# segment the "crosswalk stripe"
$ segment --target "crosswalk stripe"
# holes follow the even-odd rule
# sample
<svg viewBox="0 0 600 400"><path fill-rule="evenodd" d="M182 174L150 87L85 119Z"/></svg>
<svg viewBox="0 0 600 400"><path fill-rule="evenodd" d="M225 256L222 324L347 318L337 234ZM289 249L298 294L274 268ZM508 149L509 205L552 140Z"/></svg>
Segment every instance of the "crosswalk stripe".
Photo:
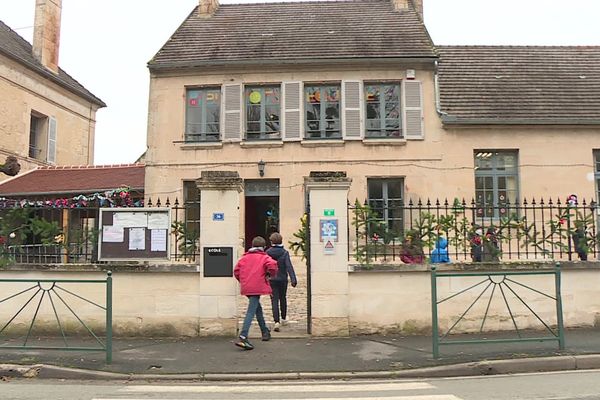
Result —
<svg viewBox="0 0 600 400"><path fill-rule="evenodd" d="M120 390L126 392L179 393L205 393L209 392L228 393L268 393L297 392L299 390L297 385L278 386L250 386L246 385L232 386L158 386L154 385L142 386L129 386ZM428 383L422 382L404 382L400 383L384 383L362 384L326 384L320 385L302 386L302 392L354 392L371 391L376 392L398 390L415 390L432 389L434 387Z"/></svg>
<svg viewBox="0 0 600 400"><path fill-rule="evenodd" d="M310 398L310 400L462 400L462 399L453 395L414 395L410 396L402 396L380 397L369 397L329 398ZM95 398L91 400L148 400L148 398ZM188 399L179 399L167 398L169 399L152 398L155 400L190 400ZM306 400L306 397L296 399L285 399L288 400Z"/></svg>

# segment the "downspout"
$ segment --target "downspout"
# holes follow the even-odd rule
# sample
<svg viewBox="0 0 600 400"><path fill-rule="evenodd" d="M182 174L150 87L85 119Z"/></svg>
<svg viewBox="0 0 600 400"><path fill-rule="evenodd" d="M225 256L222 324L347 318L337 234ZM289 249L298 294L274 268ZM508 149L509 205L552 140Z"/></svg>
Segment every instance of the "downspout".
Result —
<svg viewBox="0 0 600 400"><path fill-rule="evenodd" d="M444 114L441 110L440 103L439 83L438 66L438 60L435 60L434 63L435 66L434 71L434 87L435 103L435 107L437 112L440 116Z"/></svg>

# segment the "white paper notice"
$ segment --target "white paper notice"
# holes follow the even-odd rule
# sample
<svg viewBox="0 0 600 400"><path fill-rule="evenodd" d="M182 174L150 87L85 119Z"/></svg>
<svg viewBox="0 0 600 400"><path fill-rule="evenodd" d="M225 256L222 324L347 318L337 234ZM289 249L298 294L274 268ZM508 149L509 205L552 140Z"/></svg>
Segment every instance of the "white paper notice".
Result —
<svg viewBox="0 0 600 400"><path fill-rule="evenodd" d="M166 251L167 234L167 230L161 229L152 229L151 232L151 251L162 252Z"/></svg>
<svg viewBox="0 0 600 400"><path fill-rule="evenodd" d="M148 229L155 230L165 230L169 228L169 217L167 213L149 213L147 219L147 224Z"/></svg>
<svg viewBox="0 0 600 400"><path fill-rule="evenodd" d="M103 226L103 230L102 239L103 242L111 242L120 243L124 241L124 228L117 226Z"/></svg>
<svg viewBox="0 0 600 400"><path fill-rule="evenodd" d="M129 250L145 250L145 228L129 228Z"/></svg>
<svg viewBox="0 0 600 400"><path fill-rule="evenodd" d="M126 228L135 227L146 227L148 224L148 220L146 212L115 212L113 216L113 225L122 227Z"/></svg>

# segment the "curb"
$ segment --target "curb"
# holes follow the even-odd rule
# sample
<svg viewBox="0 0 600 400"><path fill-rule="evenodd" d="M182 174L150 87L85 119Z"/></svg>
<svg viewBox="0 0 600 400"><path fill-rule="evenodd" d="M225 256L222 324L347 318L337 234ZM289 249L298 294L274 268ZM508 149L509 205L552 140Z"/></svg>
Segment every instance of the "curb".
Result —
<svg viewBox="0 0 600 400"><path fill-rule="evenodd" d="M235 381L308 380L400 378L433 378L467 376L497 375L523 373L600 369L600 354L592 355L562 356L483 361L401 370L376 371L334 372L297 372L275 373L201 373L179 374L130 374L62 367L43 364L28 365L0 364L0 377L19 378L92 380L162 381Z"/></svg>

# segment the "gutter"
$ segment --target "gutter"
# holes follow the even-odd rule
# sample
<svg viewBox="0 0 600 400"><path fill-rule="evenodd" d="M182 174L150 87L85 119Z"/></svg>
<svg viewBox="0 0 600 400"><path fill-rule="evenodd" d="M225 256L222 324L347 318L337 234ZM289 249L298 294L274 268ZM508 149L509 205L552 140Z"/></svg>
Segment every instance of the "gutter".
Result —
<svg viewBox="0 0 600 400"><path fill-rule="evenodd" d="M600 125L600 119L581 120L577 119L560 119L562 120L543 118L545 119L515 118L468 118L452 116L438 109L438 113L440 113L442 122L445 125Z"/></svg>
<svg viewBox="0 0 600 400"><path fill-rule="evenodd" d="M268 59L228 60L222 60L218 61L212 60L206 61L172 62L154 64L152 60L148 62L147 67L152 71L157 71L173 69L228 66L272 65L275 63L278 65L296 65L319 64L356 63L370 63L374 61L385 63L396 63L401 62L405 63L424 62L431 62L439 59L436 54L431 56L401 57L384 57L380 58L376 57L366 58L340 58L310 59L306 58L298 59Z"/></svg>

